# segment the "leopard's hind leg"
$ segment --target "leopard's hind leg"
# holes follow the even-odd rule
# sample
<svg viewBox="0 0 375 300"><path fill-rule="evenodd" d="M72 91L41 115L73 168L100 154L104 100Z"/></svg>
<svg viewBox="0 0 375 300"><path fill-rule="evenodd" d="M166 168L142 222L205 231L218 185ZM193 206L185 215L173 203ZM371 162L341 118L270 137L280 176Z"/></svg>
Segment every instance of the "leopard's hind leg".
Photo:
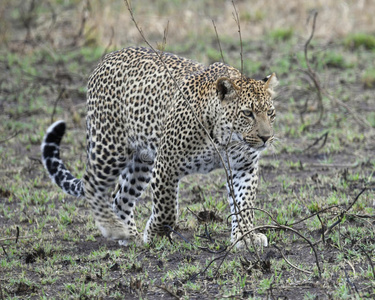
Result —
<svg viewBox="0 0 375 300"><path fill-rule="evenodd" d="M138 235L134 218L134 210L137 201L150 182L152 174L153 162L153 155L141 155L144 153L141 153L134 156L134 159L123 169L119 178L119 182L116 187L115 191L112 193L113 203L113 209L119 218L123 221L130 235L137 239ZM127 240L119 240L120 245L127 245L129 241Z"/></svg>
<svg viewBox="0 0 375 300"><path fill-rule="evenodd" d="M87 149L88 153L86 171L83 177L83 181L86 199L90 205L97 225L104 237L116 240L125 240L132 236L128 228L114 212L110 200L110 192L115 186L122 171L128 163L132 160L132 156L124 150L124 144L119 141L114 140L120 134L110 136L101 133L98 129L103 130L101 123L88 119L88 142ZM93 124L96 126L91 126Z"/></svg>

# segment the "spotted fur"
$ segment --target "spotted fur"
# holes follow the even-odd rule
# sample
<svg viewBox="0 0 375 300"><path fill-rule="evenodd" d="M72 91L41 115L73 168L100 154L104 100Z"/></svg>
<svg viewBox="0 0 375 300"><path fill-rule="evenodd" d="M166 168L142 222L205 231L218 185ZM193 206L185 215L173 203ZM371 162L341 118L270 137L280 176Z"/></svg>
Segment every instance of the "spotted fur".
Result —
<svg viewBox="0 0 375 300"><path fill-rule="evenodd" d="M53 181L67 193L77 197L84 196L90 205L99 229L105 237L121 240L121 245L139 237L135 224L133 212L137 201L150 182L153 198L152 214L147 223L143 238L144 242L151 243L158 234L164 233L166 225L174 227L178 213L177 195L180 178L193 173L207 173L223 166L220 154L226 167L231 169L230 185L234 188L232 194L228 188L232 219L232 243L240 238L245 231L253 226L254 213L252 209L256 194L258 162L261 151L273 142L273 125L275 114L272 97L277 80L274 74L262 80L254 80L241 75L239 71L222 63L215 63L207 67L201 64L172 54L157 52L144 48L127 48L107 55L94 71L89 79L87 97L87 162L85 174L81 180L75 178L65 167L59 156L59 147L66 125L62 120L52 124L47 131L41 148L43 162ZM267 245L267 239L264 235L252 233L256 244ZM109 190L114 188L111 206L108 200Z"/></svg>

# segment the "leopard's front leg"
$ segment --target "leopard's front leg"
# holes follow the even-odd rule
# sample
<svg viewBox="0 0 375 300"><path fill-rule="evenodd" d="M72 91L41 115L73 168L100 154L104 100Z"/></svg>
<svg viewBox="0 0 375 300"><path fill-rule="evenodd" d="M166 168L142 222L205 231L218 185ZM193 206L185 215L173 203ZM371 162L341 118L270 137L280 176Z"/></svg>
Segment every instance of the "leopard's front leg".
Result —
<svg viewBox="0 0 375 300"><path fill-rule="evenodd" d="M233 168L232 172L232 179L227 185L230 207L231 207L232 221L232 227L231 242L233 243L237 242L237 247L243 247L245 242L250 246L253 241L256 246L268 246L267 238L264 234L252 232L247 234L248 231L254 227L254 203L256 196L256 190L258 181L257 166L253 166L245 170L241 169L237 170ZM234 194L235 201L233 201L233 196Z"/></svg>

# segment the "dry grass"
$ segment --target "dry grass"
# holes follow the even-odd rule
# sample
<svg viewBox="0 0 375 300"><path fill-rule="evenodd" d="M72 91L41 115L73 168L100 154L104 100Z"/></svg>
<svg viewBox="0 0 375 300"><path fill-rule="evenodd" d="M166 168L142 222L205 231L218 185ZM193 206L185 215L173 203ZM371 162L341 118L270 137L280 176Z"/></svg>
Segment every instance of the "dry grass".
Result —
<svg viewBox="0 0 375 300"><path fill-rule="evenodd" d="M307 1L301 0L279 1L253 1L235 1L241 20L242 34L244 39L259 38L271 31L281 28L292 28L297 35L307 36L310 28L306 22L310 14L315 10L319 12L319 20L315 34L316 38L332 39L343 36L352 32L373 32L375 28L373 13L375 9L375 1L357 0L344 1L330 0ZM163 35L166 24L169 20L169 43L181 43L196 36L214 35L212 20L217 24L218 31L220 36L235 36L237 32L233 16L233 6L231 2L222 0L194 1L167 0L161 1L139 0L133 2L132 6L138 21L142 26L149 39L160 41ZM122 0L107 1L104 7L97 1L91 3L93 16L91 25L96 26L98 35L104 44L108 43L108 39L111 35L111 28L115 28L114 44L119 45L137 44L142 42L138 32L134 27Z"/></svg>
<svg viewBox="0 0 375 300"><path fill-rule="evenodd" d="M329 40L344 36L353 32L362 32L371 33L375 32L375 24L373 16L375 9L375 2L370 0L349 0L345 1L329 0L306 1L302 0L278 1L269 1L254 0L250 1L235 1L241 22L242 36L245 41L256 38L260 38L272 31L280 29L292 29L294 33L304 39L308 36L310 27L307 21L312 12L318 11L319 15L315 34L316 38ZM150 41L156 43L162 40L165 28L169 20L167 44L183 44L203 36L216 37L211 20L214 20L220 37L237 37L237 29L233 16L234 11L232 2L227 0L186 1L178 0L137 0L132 3L135 16ZM130 17L123 0L109 0L104 2L96 0L86 1L73 0L64 2L72 4L70 10L60 11L59 7L51 6L48 1L41 0L36 3L50 14L43 14L44 19L33 20L36 24L40 24L39 32L58 29L58 38L54 37L54 46L58 47L64 44L65 37L72 34L72 30L78 30L82 27L86 35L98 45L106 46L110 44L115 47L120 48L130 45L143 44L142 40ZM7 25L7 22L15 13L8 10L8 0L0 4L1 29L0 40L13 40L18 31ZM29 15L28 10L32 1L25 3L19 1L19 14L24 15L26 20ZM73 18L76 23L74 28L61 26L67 20L72 21Z"/></svg>

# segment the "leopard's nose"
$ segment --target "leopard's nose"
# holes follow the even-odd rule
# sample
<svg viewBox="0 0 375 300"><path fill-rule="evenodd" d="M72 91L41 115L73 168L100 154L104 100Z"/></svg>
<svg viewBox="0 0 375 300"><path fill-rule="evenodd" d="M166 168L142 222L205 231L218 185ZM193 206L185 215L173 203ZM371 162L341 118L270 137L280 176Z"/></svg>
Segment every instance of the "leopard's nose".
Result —
<svg viewBox="0 0 375 300"><path fill-rule="evenodd" d="M264 143L268 142L266 141L269 140L271 136L270 135L266 136L262 136L258 135L258 136Z"/></svg>

